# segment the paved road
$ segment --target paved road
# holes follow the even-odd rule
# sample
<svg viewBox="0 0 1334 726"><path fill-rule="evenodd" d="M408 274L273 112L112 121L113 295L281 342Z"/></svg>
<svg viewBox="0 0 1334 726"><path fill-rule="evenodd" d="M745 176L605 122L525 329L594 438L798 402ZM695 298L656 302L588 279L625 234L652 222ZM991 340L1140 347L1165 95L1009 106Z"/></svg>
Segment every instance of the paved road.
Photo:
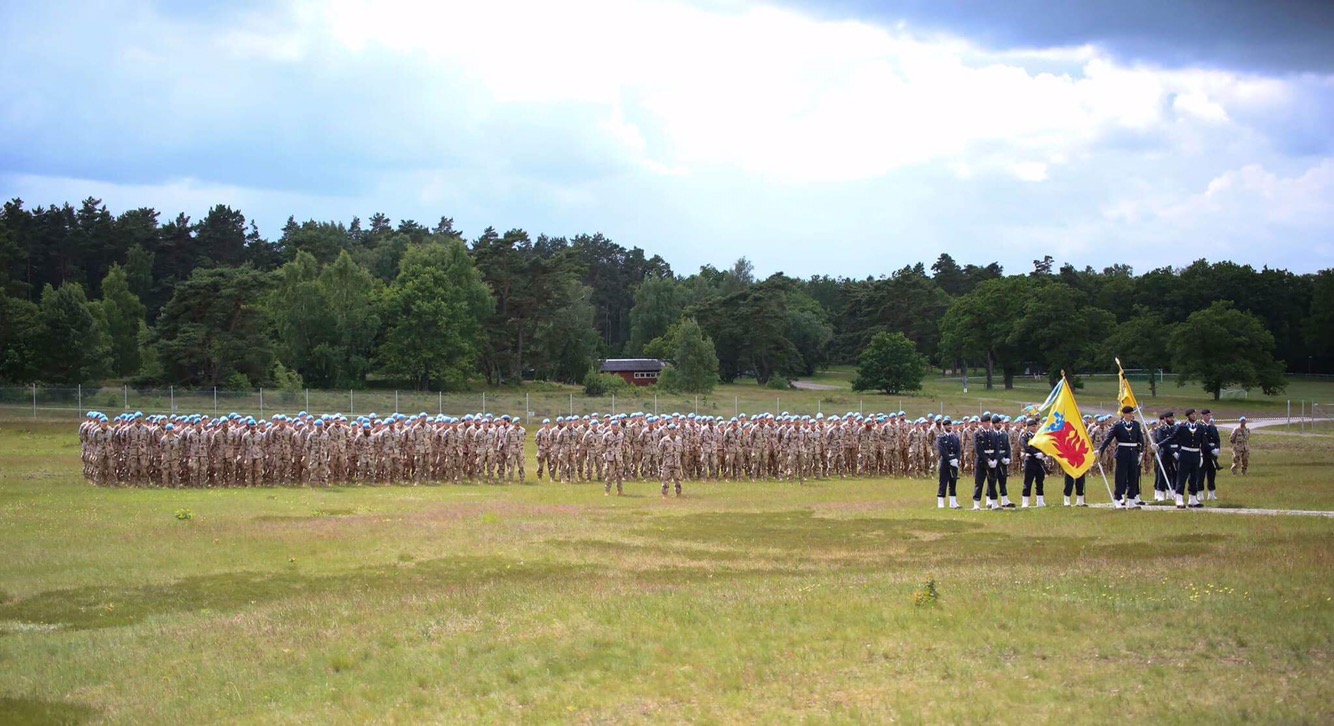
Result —
<svg viewBox="0 0 1334 726"><path fill-rule="evenodd" d="M1291 510L1244 508L1227 508L1207 506L1201 509L1187 509L1183 514L1199 512L1250 515L1289 515L1312 516L1334 518L1334 511L1312 510ZM1147 506L1133 511L1148 511L1181 512L1173 506ZM1111 503L1090 505L1094 507L1108 509L1112 508Z"/></svg>

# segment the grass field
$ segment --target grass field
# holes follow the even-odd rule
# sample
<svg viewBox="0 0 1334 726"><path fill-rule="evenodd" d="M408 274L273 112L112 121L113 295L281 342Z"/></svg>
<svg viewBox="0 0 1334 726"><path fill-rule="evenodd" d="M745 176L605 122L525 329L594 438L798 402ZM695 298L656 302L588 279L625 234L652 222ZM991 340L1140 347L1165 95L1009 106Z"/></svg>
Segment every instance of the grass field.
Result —
<svg viewBox="0 0 1334 726"><path fill-rule="evenodd" d="M81 483L74 432L69 424L3 421L0 435L0 723L416 722L1018 722L1330 723L1334 713L1334 518L1062 509L990 513L935 510L933 484L905 480L693 485L684 499L661 500L652 484L631 484L627 498L604 498L597 485L426 486L359 489L167 490L95 489ZM1250 477L1220 476L1223 505L1334 510L1334 448L1325 437L1269 436L1257 430ZM1090 479L1092 501L1106 501L1101 482Z"/></svg>

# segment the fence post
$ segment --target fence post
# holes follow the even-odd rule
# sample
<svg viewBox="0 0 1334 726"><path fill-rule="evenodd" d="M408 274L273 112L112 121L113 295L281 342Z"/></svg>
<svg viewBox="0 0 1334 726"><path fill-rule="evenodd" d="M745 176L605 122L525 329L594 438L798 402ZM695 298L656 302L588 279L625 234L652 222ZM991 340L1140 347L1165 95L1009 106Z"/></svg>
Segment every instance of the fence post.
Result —
<svg viewBox="0 0 1334 726"><path fill-rule="evenodd" d="M696 394L695 399L695 404L694 411L696 415L697 417L698 415L699 403L699 396L700 395Z"/></svg>
<svg viewBox="0 0 1334 726"><path fill-rule="evenodd" d="M263 418L263 412L264 408L263 399L263 391L262 386L259 390L259 413L261 418Z"/></svg>
<svg viewBox="0 0 1334 726"><path fill-rule="evenodd" d="M863 410L862 411L863 406L863 402L862 399L859 399L859 407L858 414L862 416Z"/></svg>
<svg viewBox="0 0 1334 726"><path fill-rule="evenodd" d="M615 395L613 392L611 395L611 412L614 416L615 412Z"/></svg>
<svg viewBox="0 0 1334 726"><path fill-rule="evenodd" d="M78 414L82 416L83 408L82 403L81 384L78 384Z"/></svg>
<svg viewBox="0 0 1334 726"><path fill-rule="evenodd" d="M573 414L573 397L572 392L569 396L569 415L572 416Z"/></svg>
<svg viewBox="0 0 1334 726"><path fill-rule="evenodd" d="M176 414L176 408L174 402L174 385L169 385L169 406L171 414Z"/></svg>
<svg viewBox="0 0 1334 726"><path fill-rule="evenodd" d="M353 389L349 389L349 413L355 413L354 398L354 393Z"/></svg>
<svg viewBox="0 0 1334 726"><path fill-rule="evenodd" d="M486 394L484 390L482 393L481 409L481 413L485 414L486 410Z"/></svg>
<svg viewBox="0 0 1334 726"><path fill-rule="evenodd" d="M739 396L734 395L734 416L739 417Z"/></svg>
<svg viewBox="0 0 1334 726"><path fill-rule="evenodd" d="M128 403L128 385L123 385L123 402L123 411L128 412L129 408Z"/></svg>
<svg viewBox="0 0 1334 726"><path fill-rule="evenodd" d="M217 390L216 385L213 389L213 411L215 418L217 415Z"/></svg>
<svg viewBox="0 0 1334 726"><path fill-rule="evenodd" d="M656 393L655 391L654 398L654 415L657 416L658 412L658 403L657 398L658 398Z"/></svg>
<svg viewBox="0 0 1334 726"><path fill-rule="evenodd" d="M395 389L394 394L394 413L399 413L399 394L397 389Z"/></svg>
<svg viewBox="0 0 1334 726"><path fill-rule="evenodd" d="M33 418L36 419L37 415L37 388L35 382L32 386L33 414Z"/></svg>
<svg viewBox="0 0 1334 726"><path fill-rule="evenodd" d="M438 390L438 414L443 414L443 392Z"/></svg>
<svg viewBox="0 0 1334 726"><path fill-rule="evenodd" d="M309 412L310 408L310 393L309 388L305 388L305 403L306 403L305 407Z"/></svg>
<svg viewBox="0 0 1334 726"><path fill-rule="evenodd" d="M525 417L524 415L525 422L531 424L532 410L531 412L530 394L526 392L525 395Z"/></svg>

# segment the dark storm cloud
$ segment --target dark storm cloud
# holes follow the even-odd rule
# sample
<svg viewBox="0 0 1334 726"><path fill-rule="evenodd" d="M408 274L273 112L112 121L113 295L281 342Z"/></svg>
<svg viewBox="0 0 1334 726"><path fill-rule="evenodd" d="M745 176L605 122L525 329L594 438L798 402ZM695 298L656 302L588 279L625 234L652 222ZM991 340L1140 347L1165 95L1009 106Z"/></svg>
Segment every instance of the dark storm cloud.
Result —
<svg viewBox="0 0 1334 726"><path fill-rule="evenodd" d="M1334 3L1330 0L1114 0L1088 0L1081 2L1057 0L784 0L785 4L819 16L867 20L888 24L905 21L912 27L958 35L995 49L1098 44L1120 59L1169 66L1200 66L1272 73L1334 73Z"/></svg>

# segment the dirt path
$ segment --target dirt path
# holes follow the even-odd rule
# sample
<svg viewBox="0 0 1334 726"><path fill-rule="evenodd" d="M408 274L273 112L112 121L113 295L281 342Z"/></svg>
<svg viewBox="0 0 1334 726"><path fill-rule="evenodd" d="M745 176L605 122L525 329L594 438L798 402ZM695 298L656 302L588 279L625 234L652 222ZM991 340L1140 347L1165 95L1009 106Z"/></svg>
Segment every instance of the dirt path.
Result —
<svg viewBox="0 0 1334 726"><path fill-rule="evenodd" d="M832 390L847 390L840 386L800 381L792 381L792 387L801 390L825 391Z"/></svg>

